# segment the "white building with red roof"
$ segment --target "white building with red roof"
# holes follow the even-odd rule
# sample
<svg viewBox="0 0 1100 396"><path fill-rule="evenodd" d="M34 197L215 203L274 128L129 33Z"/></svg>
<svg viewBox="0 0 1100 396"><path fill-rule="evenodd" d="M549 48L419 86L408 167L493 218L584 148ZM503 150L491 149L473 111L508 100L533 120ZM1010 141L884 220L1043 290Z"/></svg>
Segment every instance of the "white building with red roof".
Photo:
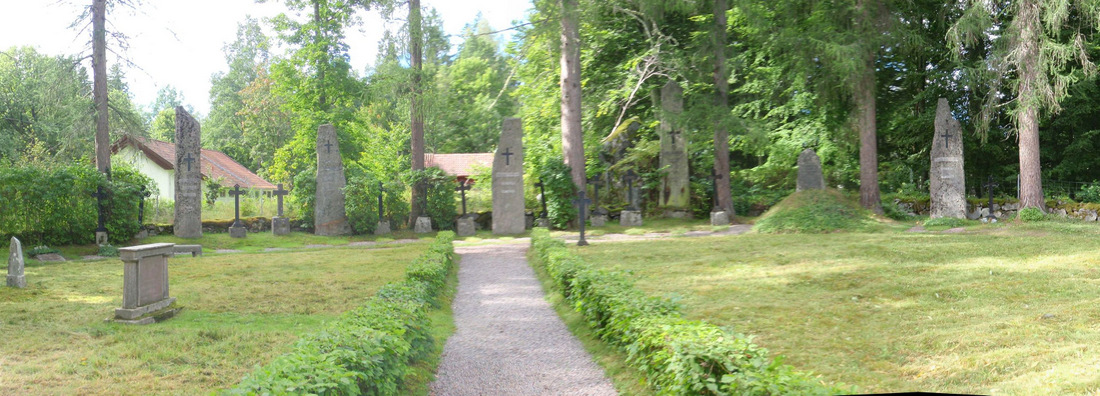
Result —
<svg viewBox="0 0 1100 396"><path fill-rule="evenodd" d="M175 144L148 138L125 136L112 145L112 162L124 162L132 164L138 171L152 179L159 190L159 198L167 200L175 200L174 164L175 158ZM217 179L223 187L231 188L238 184L244 189L259 191L272 191L277 188L223 153L213 150L201 149L201 172L203 179Z"/></svg>

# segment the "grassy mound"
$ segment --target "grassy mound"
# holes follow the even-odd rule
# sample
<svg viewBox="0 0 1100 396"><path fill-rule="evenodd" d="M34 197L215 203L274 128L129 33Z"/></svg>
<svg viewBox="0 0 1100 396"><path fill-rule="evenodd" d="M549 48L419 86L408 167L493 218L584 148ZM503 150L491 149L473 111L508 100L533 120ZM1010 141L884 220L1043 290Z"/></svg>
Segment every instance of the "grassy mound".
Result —
<svg viewBox="0 0 1100 396"><path fill-rule="evenodd" d="M864 230L874 223L871 212L861 208L857 203L835 190L806 190L792 194L764 213L754 226L754 230L761 233L826 233L831 232Z"/></svg>

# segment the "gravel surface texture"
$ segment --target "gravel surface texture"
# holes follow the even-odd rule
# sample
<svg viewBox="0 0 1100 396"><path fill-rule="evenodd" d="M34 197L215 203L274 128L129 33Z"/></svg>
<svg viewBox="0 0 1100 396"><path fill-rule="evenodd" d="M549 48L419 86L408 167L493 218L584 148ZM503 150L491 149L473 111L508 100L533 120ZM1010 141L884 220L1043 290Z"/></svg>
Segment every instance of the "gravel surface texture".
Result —
<svg viewBox="0 0 1100 396"><path fill-rule="evenodd" d="M540 284L526 261L527 244L509 244L460 247L455 252L462 256L458 273L459 283L453 306L456 330L446 343L435 382L431 384L431 395L617 395L611 383L547 302Z"/></svg>

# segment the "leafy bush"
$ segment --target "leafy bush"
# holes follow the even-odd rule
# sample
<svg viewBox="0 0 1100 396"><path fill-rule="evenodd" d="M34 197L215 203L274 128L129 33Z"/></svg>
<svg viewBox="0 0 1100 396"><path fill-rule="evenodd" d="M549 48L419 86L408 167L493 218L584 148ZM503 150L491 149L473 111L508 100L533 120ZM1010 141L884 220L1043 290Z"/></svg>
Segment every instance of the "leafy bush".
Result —
<svg viewBox="0 0 1100 396"><path fill-rule="evenodd" d="M577 211L571 202L576 196L576 187L573 183L570 173L570 168L559 158L548 157L539 167L539 177L543 184L549 221L551 226L558 229L565 229L577 216Z"/></svg>
<svg viewBox="0 0 1100 396"><path fill-rule="evenodd" d="M1032 222L1041 221L1047 218L1041 209L1032 207L1019 209L1018 213L1017 218L1022 221L1027 222Z"/></svg>
<svg viewBox="0 0 1100 396"><path fill-rule="evenodd" d="M441 168L431 167L419 172L415 171L406 172L404 179L411 186L422 183L427 186L426 204L424 209L425 215L431 218L437 230L453 229L457 215L454 189L457 185L453 176L447 175Z"/></svg>
<svg viewBox="0 0 1100 396"><path fill-rule="evenodd" d="M100 245L97 254L98 256L107 257L119 257L119 252L118 247L108 244Z"/></svg>
<svg viewBox="0 0 1100 396"><path fill-rule="evenodd" d="M1091 184L1084 187L1076 194L1077 201L1084 203L1100 203L1100 184Z"/></svg>
<svg viewBox="0 0 1100 396"><path fill-rule="evenodd" d="M288 196L288 200L290 205L296 208L297 212L302 223L311 227L315 224L314 213L314 206L316 190L316 167L311 167L295 175L294 174L291 190Z"/></svg>
<svg viewBox="0 0 1100 396"><path fill-rule="evenodd" d="M660 394L683 395L743 395L830 394L845 393L844 389L828 387L809 375L796 372L790 367L768 359L766 350L751 343L751 338L701 321L684 319L675 304L663 299L646 296L622 273L588 268L579 257L569 252L562 241L550 237L547 229L536 229L532 233L533 264L542 268L600 338L627 354L627 363L641 371L645 376L649 386Z"/></svg>
<svg viewBox="0 0 1100 396"><path fill-rule="evenodd" d="M221 181L225 178L219 177L211 177L213 178L208 178L204 181L204 185L202 190L205 202L209 208L213 208L215 203L219 197L221 197L223 193L227 189L222 186Z"/></svg>
<svg viewBox="0 0 1100 396"><path fill-rule="evenodd" d="M349 168L351 176L345 189L345 207L350 224L356 233L365 234L373 233L378 222L378 210L379 178L354 166ZM405 184L399 180L388 180L382 184L383 192L383 215L393 228L403 225L408 216L409 208L405 196L407 188Z"/></svg>
<svg viewBox="0 0 1100 396"><path fill-rule="evenodd" d="M914 216L911 215L892 200L883 199L881 203L885 216L893 220L902 221L911 220Z"/></svg>
<svg viewBox="0 0 1100 396"><path fill-rule="evenodd" d="M940 226L952 228L962 227L967 224L967 220L958 218L948 217L943 217L939 218L929 219L922 224L927 227Z"/></svg>
<svg viewBox="0 0 1100 396"><path fill-rule="evenodd" d="M826 190L806 190L792 194L764 214L753 228L762 233L818 233L859 230L866 227L872 215L836 190Z"/></svg>
<svg viewBox="0 0 1100 396"><path fill-rule="evenodd" d="M36 246L26 252L26 256L35 256L45 254L52 254L61 253L58 249L42 245L44 246Z"/></svg>
<svg viewBox="0 0 1100 396"><path fill-rule="evenodd" d="M428 308L439 302L437 297L444 287L446 278L453 269L453 232L443 230L426 252L410 265L404 281L387 284L361 306L344 314L320 332L305 336L295 344L294 349L248 375L235 388L222 392L231 395L272 394L369 395L391 395L400 393L399 387L411 366L429 353L433 344L429 331L430 323L427 313Z"/></svg>

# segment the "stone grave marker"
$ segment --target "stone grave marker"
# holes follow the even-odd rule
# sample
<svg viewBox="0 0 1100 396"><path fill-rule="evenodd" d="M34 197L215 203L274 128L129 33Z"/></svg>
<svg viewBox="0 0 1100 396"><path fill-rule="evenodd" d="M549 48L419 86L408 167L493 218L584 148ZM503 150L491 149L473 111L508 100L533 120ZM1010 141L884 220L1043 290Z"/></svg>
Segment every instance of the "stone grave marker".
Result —
<svg viewBox="0 0 1100 396"><path fill-rule="evenodd" d="M951 114L947 99L940 98L938 102L935 123L935 132L933 138L931 154L930 183L930 218L966 218L965 182L962 135L960 124Z"/></svg>
<svg viewBox="0 0 1100 396"><path fill-rule="evenodd" d="M277 214L271 219L272 223L272 233L277 236L290 234L290 226L289 219L284 216L284 196L288 195L289 191L284 189L282 183L279 183L276 190L272 193L277 197Z"/></svg>
<svg viewBox="0 0 1100 396"><path fill-rule="evenodd" d="M21 241L19 241L16 237L12 237L10 243L6 283L8 287L22 288L26 287L26 284L24 272L25 264Z"/></svg>
<svg viewBox="0 0 1100 396"><path fill-rule="evenodd" d="M825 189L825 184L820 159L813 149L807 148L800 153L797 163L798 167L796 186L796 192L811 189Z"/></svg>
<svg viewBox="0 0 1100 396"><path fill-rule="evenodd" d="M200 238L202 234L201 213L202 206L201 143L200 138L201 132L199 124L183 107L177 106L175 123L176 128L175 135L176 145L175 168L175 191L174 222L173 231L175 236L183 238Z"/></svg>
<svg viewBox="0 0 1100 396"><path fill-rule="evenodd" d="M523 132L521 119L517 118L508 118L503 121L503 129L496 153L494 157L492 175L492 234L508 235L524 233L526 224L524 202L523 168L524 150L522 143Z"/></svg>
<svg viewBox="0 0 1100 396"><path fill-rule="evenodd" d="M661 120L659 129L660 143L659 163L660 167L666 170L661 179L661 189L658 206L665 209L667 214L672 217L682 217L690 215L690 195L687 141L683 133L683 124L681 117L683 110L683 90L677 82L669 81L661 90Z"/></svg>
<svg viewBox="0 0 1100 396"><path fill-rule="evenodd" d="M148 324L166 319L177 313L179 309L170 307L176 300L169 293L168 258L174 254L174 243L156 243L123 248L119 249L120 258L124 264L123 307L115 309L115 315L112 321L129 324Z"/></svg>
<svg viewBox="0 0 1100 396"><path fill-rule="evenodd" d="M637 174L630 168L623 177L623 181L627 184L627 207L620 212L620 226L642 226L642 215L637 202L637 191L635 190L634 183L638 178Z"/></svg>
<svg viewBox="0 0 1100 396"><path fill-rule="evenodd" d="M416 218L414 229L414 233L428 233L432 232L431 220L430 217L421 216Z"/></svg>
<svg viewBox="0 0 1100 396"><path fill-rule="evenodd" d="M240 190L239 184L235 184L233 189L228 193L234 197L235 220L229 228L229 233L231 238L245 238L247 235L247 231L240 219L240 196L245 193Z"/></svg>
<svg viewBox="0 0 1100 396"><path fill-rule="evenodd" d="M325 236L346 235L351 233L351 228L346 215L344 189L346 185L346 180L335 129L331 123L319 126L316 143L317 163L317 170L315 200L315 234Z"/></svg>

